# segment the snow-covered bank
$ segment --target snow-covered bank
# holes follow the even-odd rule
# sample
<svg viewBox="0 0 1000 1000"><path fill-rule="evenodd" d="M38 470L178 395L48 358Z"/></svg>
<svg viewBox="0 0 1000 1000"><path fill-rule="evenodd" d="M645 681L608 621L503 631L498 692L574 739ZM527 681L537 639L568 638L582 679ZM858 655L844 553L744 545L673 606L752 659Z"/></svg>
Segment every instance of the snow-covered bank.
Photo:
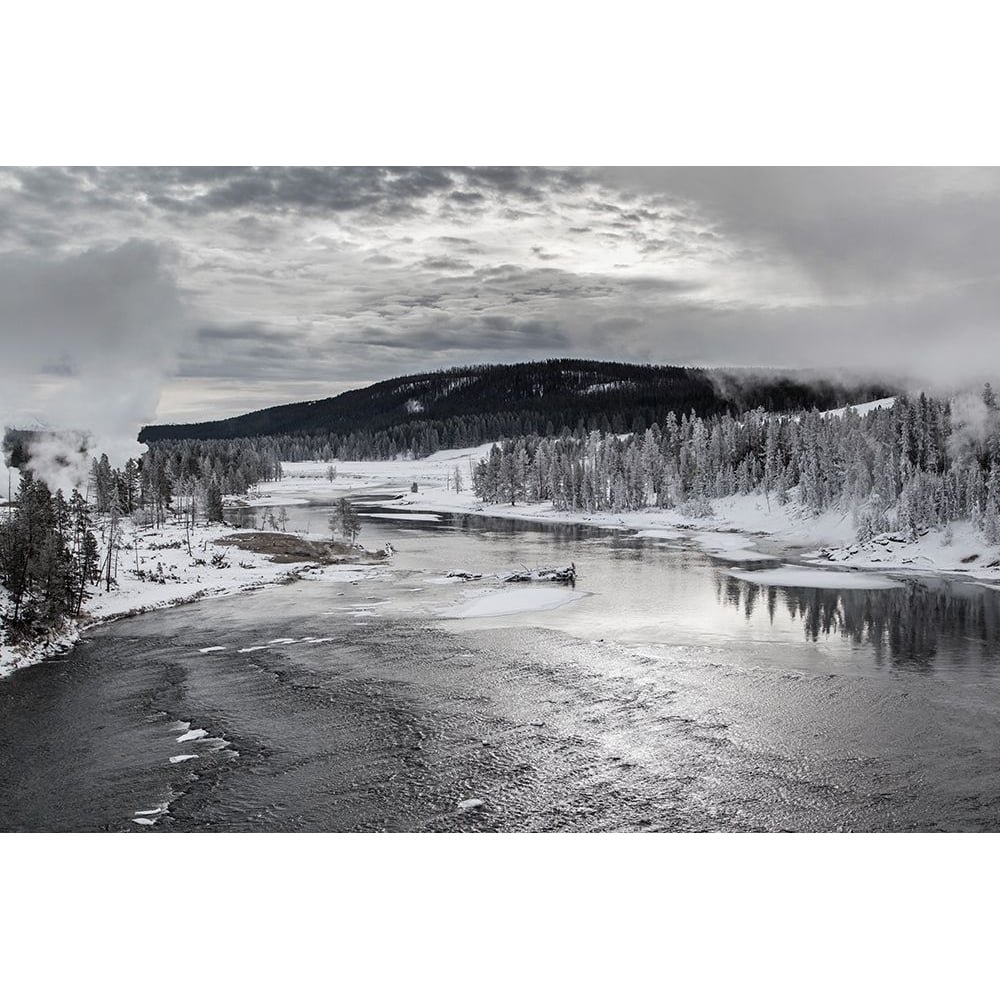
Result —
<svg viewBox="0 0 1000 1000"><path fill-rule="evenodd" d="M933 529L911 543L892 535L883 535L864 546L856 544L856 528L849 512L832 508L819 515L808 514L793 500L786 504L758 493L711 500L712 515L700 518L674 510L650 509L617 514L557 511L549 504L485 505L470 490L472 469L491 449L490 443L473 448L440 451L422 460L335 462L336 479L327 479L328 462L284 463L284 479L260 489L267 504L278 505L304 497L316 502L337 496L375 492L395 494L395 498L381 501L382 508L443 513L479 513L490 516L565 524L582 524L635 531L642 537L697 545L714 558L737 565L769 560L795 560L819 563L834 561L845 568L952 573L988 582L1000 581L1000 546L988 543L968 522L959 522L946 529ZM457 469L464 484L458 493L453 485ZM873 407L890 405L891 399L868 404ZM410 492L414 482L419 491Z"/></svg>
<svg viewBox="0 0 1000 1000"><path fill-rule="evenodd" d="M288 581L305 574L308 578L349 582L379 572L375 566L359 564L319 565L315 561L273 562L264 556L217 543L219 539L236 534L253 534L218 525L198 525L190 529L190 554L188 532L181 525L169 525L156 529L137 528L124 520L116 577L109 592L104 584L91 585L79 620L70 620L37 640L18 644L9 643L0 626L0 677L69 649L88 628L123 617L212 597L220 597Z"/></svg>
<svg viewBox="0 0 1000 1000"><path fill-rule="evenodd" d="M4 627L0 623L0 679L22 667L28 666L64 652L73 646L80 636L80 629L76 621L68 621L59 627L49 629L46 634L31 641L14 645L8 643ZM0 609L6 604L8 594L0 588Z"/></svg>

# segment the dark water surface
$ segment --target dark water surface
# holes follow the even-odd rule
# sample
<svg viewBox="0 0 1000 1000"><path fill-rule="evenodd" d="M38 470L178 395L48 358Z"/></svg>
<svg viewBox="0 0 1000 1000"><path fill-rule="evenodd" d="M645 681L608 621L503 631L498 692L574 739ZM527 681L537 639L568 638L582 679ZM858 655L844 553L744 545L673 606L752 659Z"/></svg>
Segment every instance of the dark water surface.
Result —
<svg viewBox="0 0 1000 1000"><path fill-rule="evenodd" d="M96 629L67 656L0 680L0 830L873 830L1000 829L1000 594L967 582L913 577L891 590L826 590L760 586L727 576L727 563L682 544L605 531L455 516L415 522L366 516L362 539L369 547L389 540L397 550L389 570L351 582L308 581L159 612ZM448 612L492 586L446 579L448 569L484 571L572 562L579 568L578 600L546 612L482 619L449 619ZM321 529L328 509L288 507L289 528Z"/></svg>

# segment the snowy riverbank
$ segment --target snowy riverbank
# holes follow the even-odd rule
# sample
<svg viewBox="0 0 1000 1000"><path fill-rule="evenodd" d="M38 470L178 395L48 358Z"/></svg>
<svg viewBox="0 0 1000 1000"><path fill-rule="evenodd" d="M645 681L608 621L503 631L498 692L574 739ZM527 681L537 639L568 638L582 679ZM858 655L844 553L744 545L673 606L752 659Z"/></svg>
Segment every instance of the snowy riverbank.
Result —
<svg viewBox="0 0 1000 1000"><path fill-rule="evenodd" d="M783 505L761 494L739 495L711 501L712 515L697 518L673 510L649 509L618 514L557 511L549 504L487 505L477 499L471 489L472 469L492 446L488 445L443 451L419 460L283 463L284 479L262 486L253 502L274 506L323 501L343 494L394 493L398 498L381 501L380 506L398 510L400 516L419 516L416 512L469 513L553 523L574 523L636 531L640 536L692 542L710 554L740 565L766 560L786 559L852 569L871 569L952 574L987 583L1000 583L1000 545L991 545L967 522L956 522L947 529L932 529L911 543L890 532L862 546L856 543L856 530L849 512L833 509L816 516L809 515L793 500ZM459 493L452 485L456 468L465 482ZM331 482L326 473L332 463L337 477ZM409 491L415 482L419 492Z"/></svg>
<svg viewBox="0 0 1000 1000"><path fill-rule="evenodd" d="M552 523L581 524L636 532L641 537L694 545L738 571L741 578L792 585L845 586L833 569L951 574L986 585L1000 585L1000 546L990 545L966 521L926 532L913 542L888 533L863 546L857 544L850 514L835 509L810 517L793 501L783 505L758 493L712 500L712 515L697 518L672 510L653 509L615 514L556 511L550 504L484 505L471 491L472 468L492 447L483 447L442 451L421 460L335 463L336 478L330 481L326 462L284 463L284 479L263 485L242 501L272 507L329 502L340 495L390 494L378 503L402 519L430 519L441 513L467 513ZM0 677L68 649L86 629L127 615L275 584L302 577L348 582L383 571L374 565L318 565L314 562L273 562L264 556L217 543L234 530L221 525L192 527L189 554L187 532L179 523L154 530L137 528L125 522L115 587L92 589L81 618L33 642L12 647L0 633ZM488 606L473 602L457 611L459 616L480 617L513 612L514 598L493 598ZM780 580L775 575L775 562L791 561L827 567L830 573L806 577L787 566ZM466 483L457 493L452 485L456 468Z"/></svg>
<svg viewBox="0 0 1000 1000"><path fill-rule="evenodd" d="M126 519L122 533L116 580L109 591L102 585L91 586L79 620L68 622L34 641L9 645L0 628L0 677L69 649L87 629L122 617L212 597L220 597L292 580L305 575L311 579L328 579L346 583L379 571L376 566L360 564L322 565L312 562L272 562L266 556L217 543L223 537L253 533L235 530L219 524L200 524L190 529L190 553L188 531L177 523L154 529L137 528ZM0 601L7 596L0 591Z"/></svg>

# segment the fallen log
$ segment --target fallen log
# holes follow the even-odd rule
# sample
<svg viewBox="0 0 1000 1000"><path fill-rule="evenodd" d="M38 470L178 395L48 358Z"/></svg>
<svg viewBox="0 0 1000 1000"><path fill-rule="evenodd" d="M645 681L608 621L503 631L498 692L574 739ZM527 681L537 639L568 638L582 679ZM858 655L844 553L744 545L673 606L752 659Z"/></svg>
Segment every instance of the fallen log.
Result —
<svg viewBox="0 0 1000 1000"><path fill-rule="evenodd" d="M505 583L554 582L576 584L576 572L575 563L571 563L568 567L542 567L531 570L527 567L505 574L490 574L488 578L495 579ZM447 578L457 579L465 581L478 581L484 579L484 574L467 571L453 570L446 574Z"/></svg>

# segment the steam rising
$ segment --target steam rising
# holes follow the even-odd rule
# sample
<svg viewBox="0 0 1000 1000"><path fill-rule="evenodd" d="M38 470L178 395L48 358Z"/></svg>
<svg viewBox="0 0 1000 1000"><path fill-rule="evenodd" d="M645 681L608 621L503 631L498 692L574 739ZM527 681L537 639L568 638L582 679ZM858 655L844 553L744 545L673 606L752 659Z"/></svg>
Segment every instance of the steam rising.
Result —
<svg viewBox="0 0 1000 1000"><path fill-rule="evenodd" d="M951 402L951 418L952 430L948 443L949 453L953 460L958 461L980 455L990 439L996 439L1000 433L1000 413L987 405L982 393L969 391L956 396Z"/></svg>
<svg viewBox="0 0 1000 1000"><path fill-rule="evenodd" d="M187 324L168 256L156 244L135 240L111 249L95 249L57 259L0 255L0 341L3 365L0 380L0 427L45 430L31 443L29 468L52 488L70 489L84 482L88 460L79 454L81 432L88 436L96 453L107 452L114 465L142 451L135 438L140 426L154 417L162 387L176 367L177 356L187 337ZM7 492L7 475L3 475L0 492Z"/></svg>

